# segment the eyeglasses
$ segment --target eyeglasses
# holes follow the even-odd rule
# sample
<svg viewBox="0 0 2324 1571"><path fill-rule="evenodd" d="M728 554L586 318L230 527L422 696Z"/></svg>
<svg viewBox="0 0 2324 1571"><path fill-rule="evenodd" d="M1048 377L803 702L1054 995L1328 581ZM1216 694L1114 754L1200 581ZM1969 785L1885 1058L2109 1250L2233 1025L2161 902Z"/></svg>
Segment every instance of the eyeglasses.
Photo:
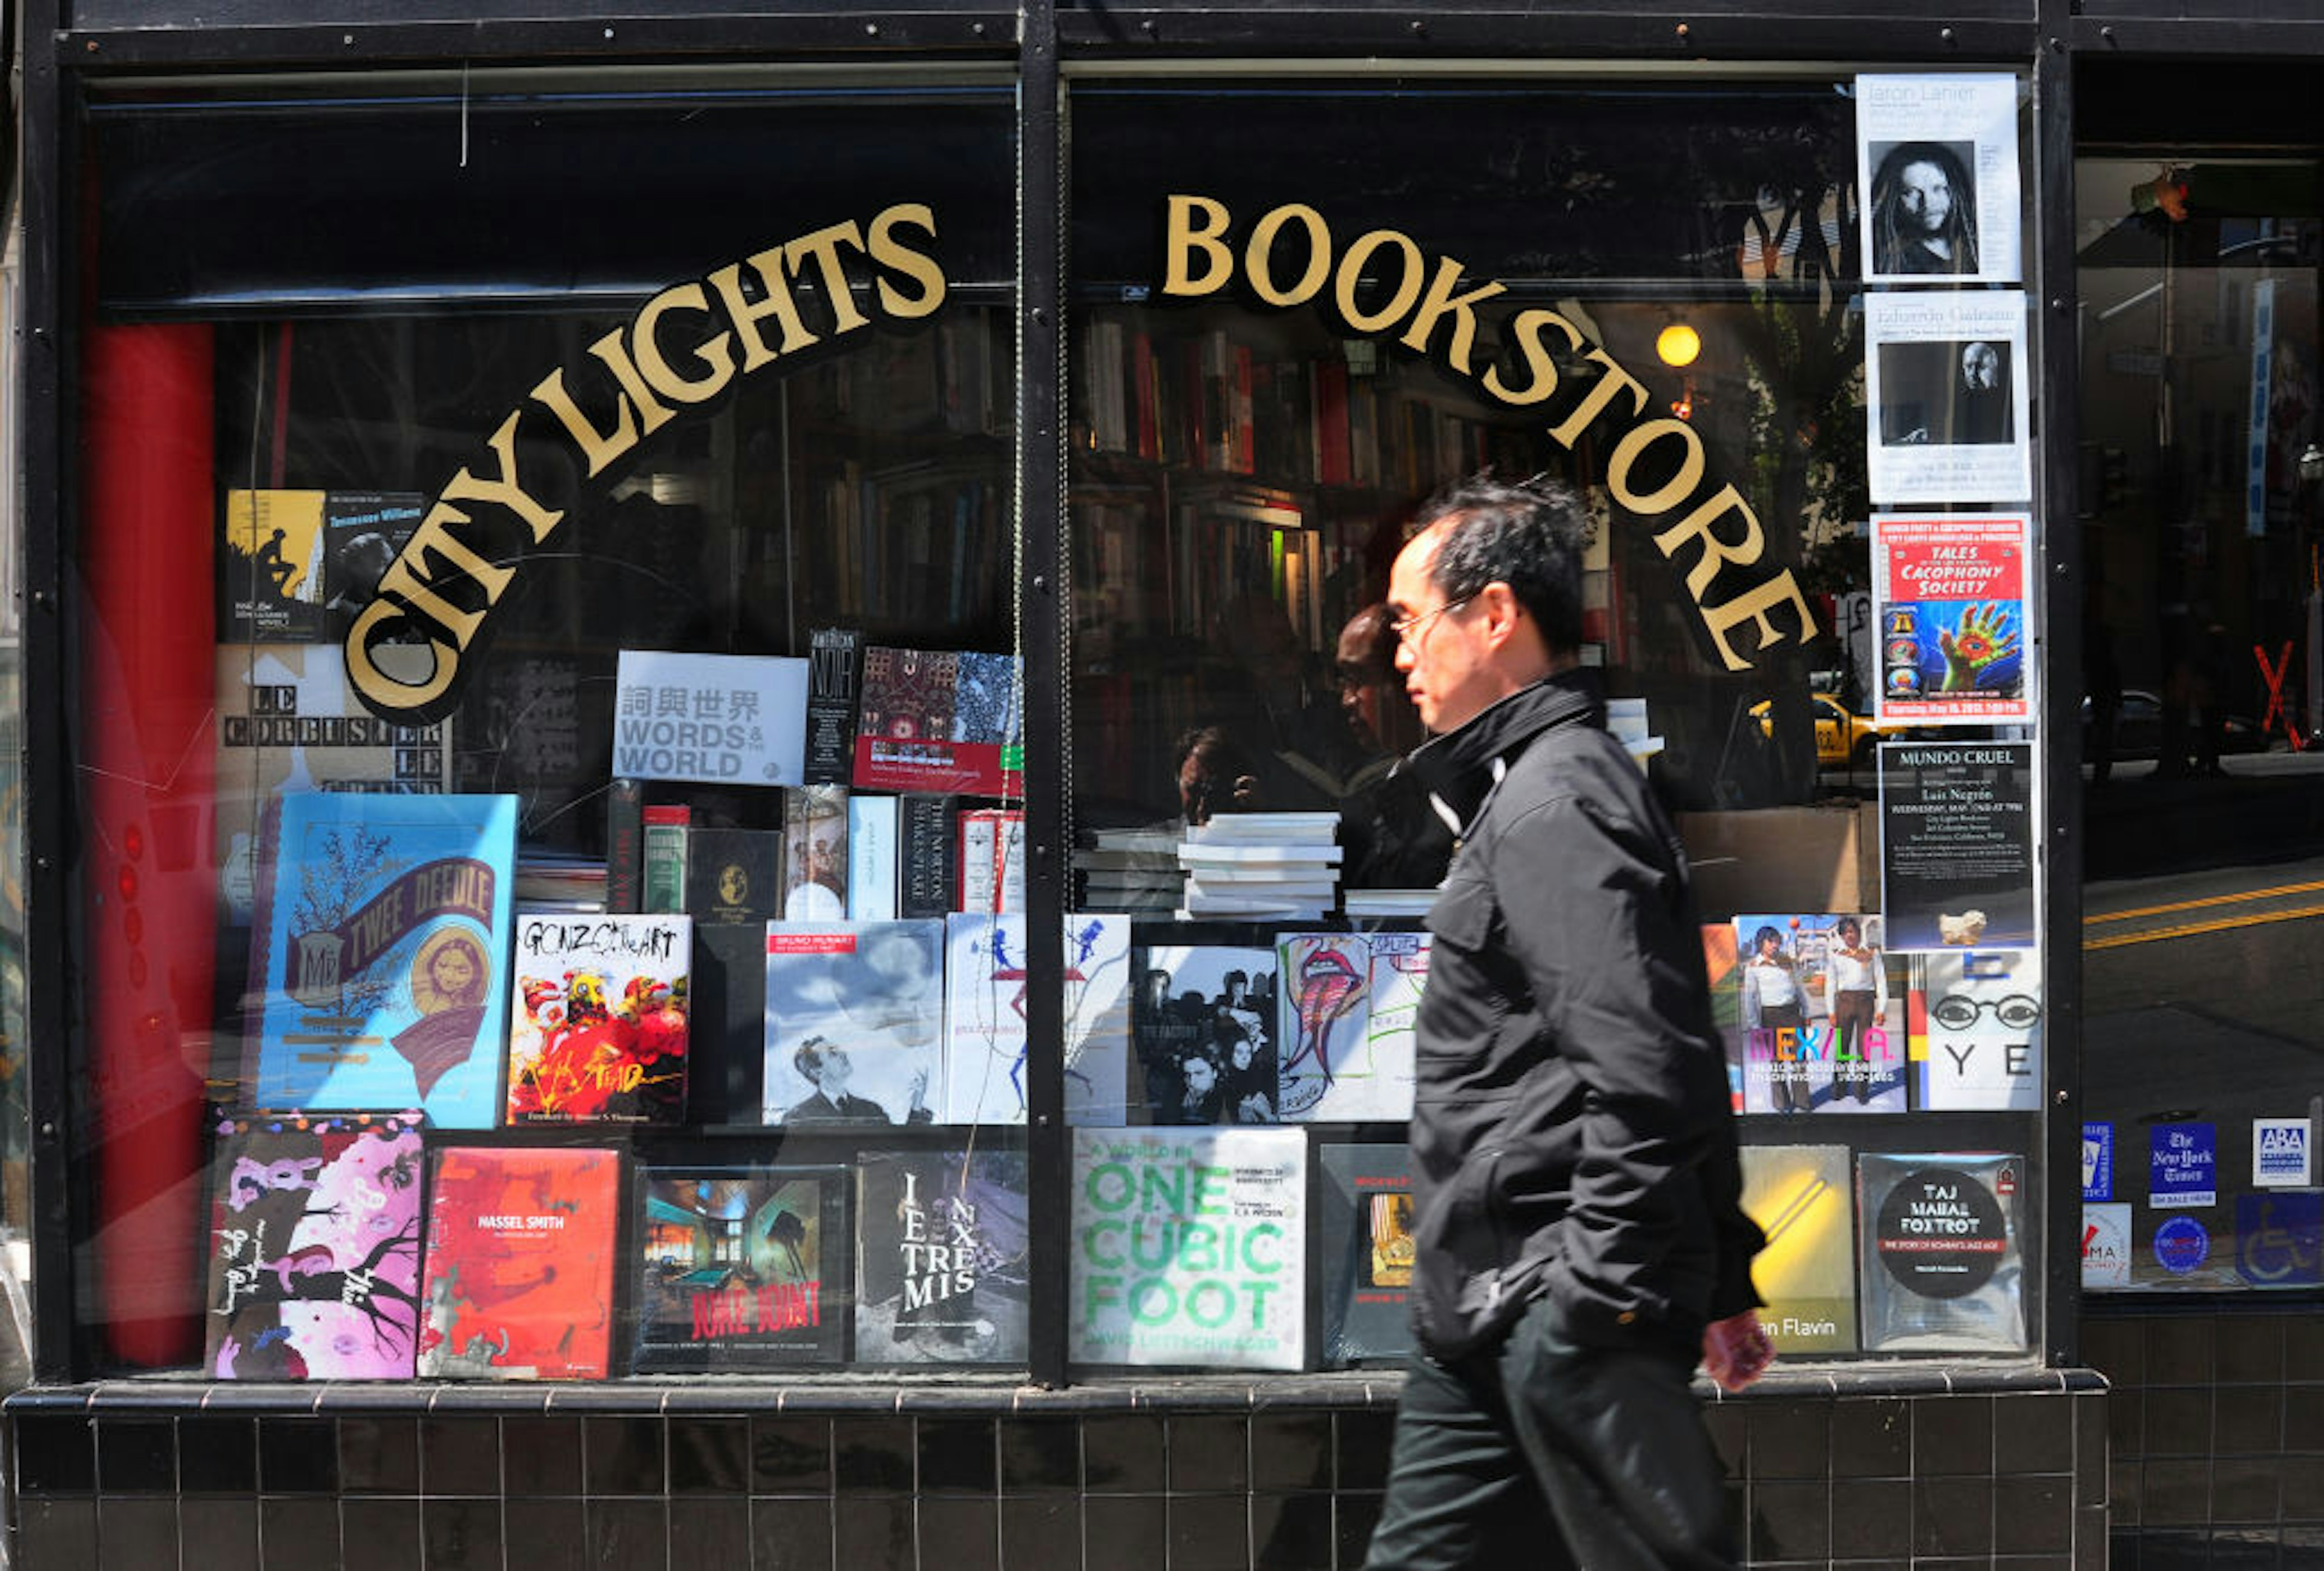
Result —
<svg viewBox="0 0 2324 1571"><path fill-rule="evenodd" d="M2024 995L2009 995L1997 1000L1979 999L1955 994L1940 999L1930 1007L1930 1016L1935 1022L1950 1030L1961 1030L1975 1027L1985 1012L1991 1010L1999 1024L2008 1029L2024 1029L2038 1023L2043 1013L2037 1002Z"/></svg>
<svg viewBox="0 0 2324 1571"><path fill-rule="evenodd" d="M1428 611L1391 620L1388 625L1403 642L1416 643L1425 630L1435 619L1463 607L1476 596L1472 594L1443 604Z"/></svg>

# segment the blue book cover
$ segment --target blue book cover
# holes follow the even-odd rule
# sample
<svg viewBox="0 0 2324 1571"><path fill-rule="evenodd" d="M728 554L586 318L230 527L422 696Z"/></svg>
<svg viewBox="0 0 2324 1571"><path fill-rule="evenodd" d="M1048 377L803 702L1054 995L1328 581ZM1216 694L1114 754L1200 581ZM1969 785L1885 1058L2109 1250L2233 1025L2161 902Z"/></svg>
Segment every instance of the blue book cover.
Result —
<svg viewBox="0 0 2324 1571"><path fill-rule="evenodd" d="M268 842L252 938L250 1006L254 1017L251 1104L272 1109L374 1110L420 1107L433 1127L478 1129L495 1124L506 1013L517 807L514 796L398 796L304 792L281 798Z"/></svg>

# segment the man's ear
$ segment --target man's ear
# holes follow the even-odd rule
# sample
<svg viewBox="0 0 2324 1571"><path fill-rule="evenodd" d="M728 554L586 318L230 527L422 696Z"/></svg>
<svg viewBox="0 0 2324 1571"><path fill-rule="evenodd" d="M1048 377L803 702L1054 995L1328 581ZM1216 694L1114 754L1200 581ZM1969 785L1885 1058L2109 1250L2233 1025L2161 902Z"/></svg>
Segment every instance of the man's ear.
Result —
<svg viewBox="0 0 2324 1571"><path fill-rule="evenodd" d="M1476 601L1483 619L1484 634L1489 646L1499 647L1517 633L1524 615L1523 608L1508 582L1494 580L1477 594Z"/></svg>

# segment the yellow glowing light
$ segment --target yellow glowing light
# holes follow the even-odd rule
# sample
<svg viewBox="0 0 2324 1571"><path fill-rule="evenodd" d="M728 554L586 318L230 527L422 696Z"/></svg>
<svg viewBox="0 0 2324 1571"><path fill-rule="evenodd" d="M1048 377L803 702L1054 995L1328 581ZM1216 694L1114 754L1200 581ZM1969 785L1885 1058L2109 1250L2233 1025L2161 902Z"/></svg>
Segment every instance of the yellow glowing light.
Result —
<svg viewBox="0 0 2324 1571"><path fill-rule="evenodd" d="M1674 323L1662 330L1658 336L1655 346L1657 355L1666 365L1682 367L1692 364L1699 356L1702 346L1699 333L1688 324Z"/></svg>

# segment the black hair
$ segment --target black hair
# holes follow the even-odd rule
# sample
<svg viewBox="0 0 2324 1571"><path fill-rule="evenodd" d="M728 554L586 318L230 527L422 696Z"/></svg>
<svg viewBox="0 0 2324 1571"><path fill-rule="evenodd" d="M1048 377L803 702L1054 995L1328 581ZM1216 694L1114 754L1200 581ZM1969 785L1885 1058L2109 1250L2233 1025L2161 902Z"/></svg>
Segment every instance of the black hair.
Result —
<svg viewBox="0 0 2324 1571"><path fill-rule="evenodd" d="M826 1039L819 1035L809 1037L801 1042L794 1052L794 1066L801 1075L812 1083L817 1083L824 1066L825 1053L838 1053L842 1049Z"/></svg>
<svg viewBox="0 0 2324 1571"><path fill-rule="evenodd" d="M1766 942L1771 939L1775 940L1780 948L1783 935L1774 925L1762 924L1754 935L1752 947L1755 952Z"/></svg>
<svg viewBox="0 0 2324 1571"><path fill-rule="evenodd" d="M1415 518L1415 534L1434 530L1440 537L1430 563L1430 578L1447 605L1471 598L1496 581L1507 584L1520 605L1535 620L1549 652L1563 654L1577 650L1582 641L1582 559L1591 531L1586 513L1570 487L1542 476L1518 482L1502 482L1487 470L1446 486L1425 502Z"/></svg>

